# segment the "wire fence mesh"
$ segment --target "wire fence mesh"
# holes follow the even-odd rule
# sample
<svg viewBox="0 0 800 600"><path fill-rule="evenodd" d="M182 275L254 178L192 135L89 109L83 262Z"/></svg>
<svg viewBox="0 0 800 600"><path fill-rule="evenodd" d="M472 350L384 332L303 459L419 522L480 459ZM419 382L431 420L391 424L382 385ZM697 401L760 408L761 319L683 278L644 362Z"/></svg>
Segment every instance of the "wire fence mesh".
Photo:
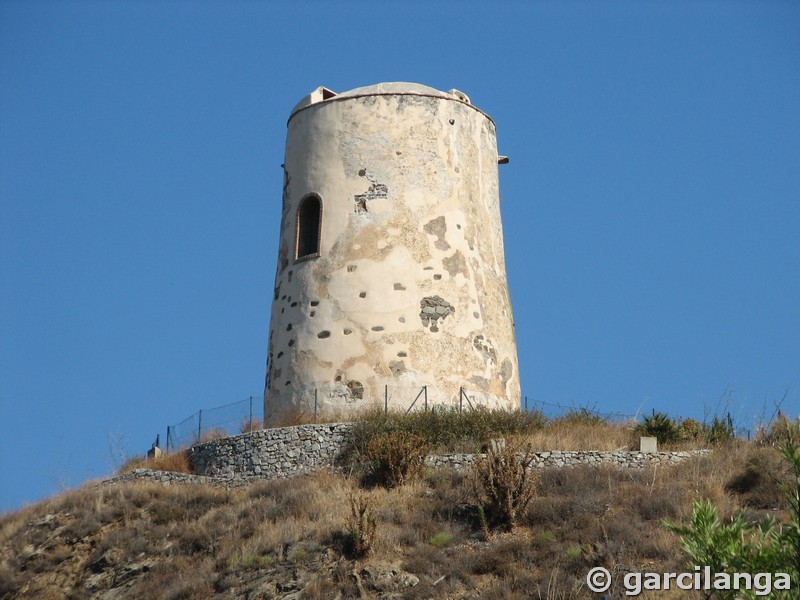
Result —
<svg viewBox="0 0 800 600"><path fill-rule="evenodd" d="M356 403L382 406L385 411L396 410L407 412L413 410L456 411L474 410L496 406L496 400L485 392L461 388L457 400L446 398L438 391L425 386L384 386L377 388L351 388L335 383L297 388L294 393L301 407L292 417L298 422L314 423L335 416L328 407L333 404L345 409ZM244 400L208 409L201 409L178 423L167 427L167 449L171 451L213 439L260 429L264 426L264 404L261 396L250 396ZM524 396L520 408L527 411L536 411L548 418L556 418L575 413L611 421L625 421L635 419L638 415L613 412L600 412L591 407L570 405L548 402Z"/></svg>
<svg viewBox="0 0 800 600"><path fill-rule="evenodd" d="M577 405L566 405L558 403L549 402L524 396L521 408L527 411L536 411L551 419L563 417L572 414L578 414L586 416L591 416L605 420L616 422L634 420L641 416L638 414L630 414L618 412L606 412L598 411L595 406Z"/></svg>
<svg viewBox="0 0 800 600"><path fill-rule="evenodd" d="M178 423L167 427L167 450L174 450L219 437L224 437L263 428L263 403L260 397L251 396L246 399L236 402L208 409L202 409Z"/></svg>

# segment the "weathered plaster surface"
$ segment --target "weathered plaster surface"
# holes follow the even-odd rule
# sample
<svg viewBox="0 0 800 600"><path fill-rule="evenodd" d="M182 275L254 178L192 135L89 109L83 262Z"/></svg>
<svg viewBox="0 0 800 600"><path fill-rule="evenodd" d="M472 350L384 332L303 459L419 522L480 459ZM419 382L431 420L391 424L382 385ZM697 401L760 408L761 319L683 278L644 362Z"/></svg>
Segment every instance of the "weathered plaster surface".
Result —
<svg viewBox="0 0 800 600"><path fill-rule="evenodd" d="M519 376L512 315L505 273L494 122L456 93L446 93L414 84L382 84L341 94L315 92L297 106L288 124L279 257L271 319L265 409L267 420L290 408L308 409L316 388L318 409L347 409L384 396L385 386L409 392L392 394L389 403L406 409L422 385L427 385L431 403L458 404L461 386L488 406L519 407ZM295 222L299 201L309 193L318 194L323 204L319 257L295 261Z"/></svg>

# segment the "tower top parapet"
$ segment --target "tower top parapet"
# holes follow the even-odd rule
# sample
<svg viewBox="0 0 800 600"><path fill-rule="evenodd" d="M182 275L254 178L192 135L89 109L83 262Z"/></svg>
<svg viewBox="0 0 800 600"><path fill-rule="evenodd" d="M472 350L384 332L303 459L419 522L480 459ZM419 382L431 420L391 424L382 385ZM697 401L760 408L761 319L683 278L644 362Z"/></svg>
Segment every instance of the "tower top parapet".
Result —
<svg viewBox="0 0 800 600"><path fill-rule="evenodd" d="M390 95L410 95L423 96L453 100L472 106L469 96L460 90L454 89L445 92L423 84L407 82L385 82L357 88L341 93L337 93L330 89L323 86L318 87L299 101L292 110L290 115L289 120L298 112L312 105L329 100L342 100L367 96ZM489 116L473 106L478 111L491 120Z"/></svg>

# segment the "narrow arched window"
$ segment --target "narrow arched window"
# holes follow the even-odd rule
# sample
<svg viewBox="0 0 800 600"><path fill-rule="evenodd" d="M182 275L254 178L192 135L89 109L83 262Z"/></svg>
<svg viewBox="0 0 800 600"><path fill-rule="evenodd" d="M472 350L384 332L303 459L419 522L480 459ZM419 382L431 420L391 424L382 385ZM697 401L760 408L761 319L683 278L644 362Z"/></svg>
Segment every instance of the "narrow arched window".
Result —
<svg viewBox="0 0 800 600"><path fill-rule="evenodd" d="M320 197L316 194L309 194L302 198L297 210L296 227L295 261L319 256L320 250L322 204Z"/></svg>

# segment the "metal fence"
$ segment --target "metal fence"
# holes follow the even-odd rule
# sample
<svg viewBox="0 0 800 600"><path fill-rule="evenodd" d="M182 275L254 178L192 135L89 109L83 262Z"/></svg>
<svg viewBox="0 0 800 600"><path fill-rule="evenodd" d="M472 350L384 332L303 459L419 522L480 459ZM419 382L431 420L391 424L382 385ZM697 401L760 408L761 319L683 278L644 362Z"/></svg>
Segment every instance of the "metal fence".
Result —
<svg viewBox="0 0 800 600"><path fill-rule="evenodd" d="M456 401L451 398L443 402L441 393L426 386L416 387L388 386L372 389L367 388L349 389L343 394L341 385L322 385L294 390L307 408L291 416L298 422L314 422L331 417L330 404L336 404L343 410L357 407L349 404L344 398L352 402L354 398L361 405L370 404L383 407L386 412L391 408L409 412L413 410L460 411L491 407L494 403L489 394L461 387ZM250 396L244 400L208 409L201 409L178 423L167 427L166 448L172 450L193 445L208 440L260 429L264 426L264 405L262 396ZM523 396L520 409L539 412L549 418L556 418L573 412L606 420L621 421L634 419L636 415L617 413L604 413L588 407L579 407L552 403Z"/></svg>
<svg viewBox="0 0 800 600"><path fill-rule="evenodd" d="M556 418L563 417L570 414L575 414L593 417L614 422L636 420L641 415L635 414L629 414L618 412L603 412L596 410L595 406L587 406L567 405L540 400L523 396L522 404L521 408L527 411L535 411L540 413L549 418Z"/></svg>
<svg viewBox="0 0 800 600"><path fill-rule="evenodd" d="M259 396L251 396L244 400L208 409L202 409L176 424L167 427L167 450L174 450L217 437L223 437L263 428L263 399Z"/></svg>
<svg viewBox="0 0 800 600"><path fill-rule="evenodd" d="M487 393L460 388L457 397L450 397L441 390L427 386L394 386L386 385L373 388L365 388L360 385L354 388L337 383L304 386L292 390L293 397L300 400L294 405L290 420L309 422L316 422L319 418L346 417L347 412L368 406L383 407L384 411L399 410L407 413L412 410L438 410L459 411L495 406L498 401Z"/></svg>
<svg viewBox="0 0 800 600"><path fill-rule="evenodd" d="M381 406L387 413L390 409L408 412L412 410L461 411L493 406L494 402L488 394L461 387L457 399L443 396L442 391L426 386L383 386L374 389L358 387L352 388L332 383L317 385L294 391L295 396L301 398L306 408L290 416L289 421L312 423L338 417L347 418L347 411L368 405ZM177 424L168 426L166 449L172 450L193 445L206 440L262 429L264 425L264 398L260 395L209 409L201 409ZM618 412L600 412L593 406L566 405L523 396L520 409L540 413L548 419L555 419L572 415L601 419L605 421L618 422L637 420L642 414L629 414ZM739 428L736 432L738 436L750 438L751 430ZM342 415L336 415L336 409L331 410L331 406L338 406L342 411ZM730 407L726 405L726 411L730 420ZM760 423L771 422L762 416Z"/></svg>

